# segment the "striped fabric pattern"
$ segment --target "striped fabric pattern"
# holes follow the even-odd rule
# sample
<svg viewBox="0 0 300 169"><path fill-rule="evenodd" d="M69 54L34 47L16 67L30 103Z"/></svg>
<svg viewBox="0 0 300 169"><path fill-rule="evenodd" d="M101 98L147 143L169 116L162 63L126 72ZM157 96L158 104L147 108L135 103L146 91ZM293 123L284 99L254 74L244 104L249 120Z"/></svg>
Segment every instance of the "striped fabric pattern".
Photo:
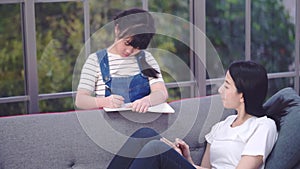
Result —
<svg viewBox="0 0 300 169"><path fill-rule="evenodd" d="M104 96L105 94L105 85L102 79L102 75L100 69L98 59L96 53L92 53L94 54L89 55L82 69L78 89L84 89L96 94L96 96ZM139 67L137 61L135 57L122 57L118 55L114 54L108 52L108 56L110 69L110 73L112 77L123 77L132 76L137 74L140 72ZM147 63L155 69L160 72L160 69L158 64L153 56L149 52L145 51L145 55ZM153 78L149 78L149 81L150 85L156 82L163 82L163 80L161 74L159 74L159 78L155 79Z"/></svg>

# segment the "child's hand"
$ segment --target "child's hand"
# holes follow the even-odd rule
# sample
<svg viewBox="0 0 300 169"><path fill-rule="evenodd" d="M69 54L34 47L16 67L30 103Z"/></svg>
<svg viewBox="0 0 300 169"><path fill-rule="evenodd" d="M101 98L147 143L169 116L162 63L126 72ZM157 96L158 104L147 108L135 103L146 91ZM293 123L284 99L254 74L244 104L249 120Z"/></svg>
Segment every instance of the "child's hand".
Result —
<svg viewBox="0 0 300 169"><path fill-rule="evenodd" d="M144 98L136 100L131 104L132 111L143 113L147 112L149 107L151 106L150 99L149 101L148 97L144 97Z"/></svg>
<svg viewBox="0 0 300 169"><path fill-rule="evenodd" d="M106 100L107 102L105 107L112 108L120 108L124 103L124 98L122 96L118 95L111 95L107 97L106 96Z"/></svg>

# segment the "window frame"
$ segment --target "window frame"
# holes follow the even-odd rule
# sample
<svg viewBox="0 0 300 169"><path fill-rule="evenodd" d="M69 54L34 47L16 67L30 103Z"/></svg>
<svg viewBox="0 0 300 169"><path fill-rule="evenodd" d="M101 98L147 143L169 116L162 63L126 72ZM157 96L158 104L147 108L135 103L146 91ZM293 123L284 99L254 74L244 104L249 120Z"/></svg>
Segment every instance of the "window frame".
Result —
<svg viewBox="0 0 300 169"><path fill-rule="evenodd" d="M20 96L4 97L0 98L0 104L15 102L27 102L27 110L28 114L39 112L39 100L55 99L68 97L72 97L77 93L73 91L68 91L64 92L39 94L38 89L37 55L35 21L35 4L40 3L69 2L78 2L78 0L1 0L0 4L14 4L19 3L21 15L23 45L25 77L25 96ZM217 84L224 80L222 79L206 79L206 75L205 66L196 55L196 53L201 53L201 55L205 56L205 42L201 41L195 30L195 27L199 28L201 31L205 32L205 19L206 15L205 10L205 6L206 0L189 0L190 6L190 21L194 27L190 28L191 32L190 37L190 43L195 52L191 51L190 54L190 67L196 80L168 83L166 83L167 88L184 87L191 87L191 97L207 96L206 89L206 85ZM283 72L269 73L267 78L272 79L288 77L294 78L294 88L299 94L300 56L300 1L296 1L296 5L295 42L295 64L296 66L294 71L288 72ZM245 4L245 60L251 60L251 0L247 0ZM90 45L89 41L90 35L90 27L89 0L79 0L83 3L84 19L84 38L86 46L85 54L87 57L90 52ZM148 10L148 0L142 0L142 8Z"/></svg>

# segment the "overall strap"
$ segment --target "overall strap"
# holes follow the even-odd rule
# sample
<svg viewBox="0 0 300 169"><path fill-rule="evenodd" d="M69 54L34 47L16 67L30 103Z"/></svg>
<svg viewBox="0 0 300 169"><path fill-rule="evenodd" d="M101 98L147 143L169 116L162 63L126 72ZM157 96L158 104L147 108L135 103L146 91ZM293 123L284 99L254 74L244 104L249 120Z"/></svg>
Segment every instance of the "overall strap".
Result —
<svg viewBox="0 0 300 169"><path fill-rule="evenodd" d="M110 71L109 66L107 53L106 49L102 49L104 50L100 50L96 52L98 58L100 69L104 83L106 83L111 79L110 76Z"/></svg>

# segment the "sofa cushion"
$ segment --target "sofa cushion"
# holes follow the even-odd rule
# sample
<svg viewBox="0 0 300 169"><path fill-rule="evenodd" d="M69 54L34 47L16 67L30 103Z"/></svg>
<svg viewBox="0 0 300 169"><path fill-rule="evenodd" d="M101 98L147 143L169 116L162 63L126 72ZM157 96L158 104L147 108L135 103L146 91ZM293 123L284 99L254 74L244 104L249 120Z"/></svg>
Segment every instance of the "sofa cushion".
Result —
<svg viewBox="0 0 300 169"><path fill-rule="evenodd" d="M267 101L264 105L265 108L270 108L273 106L279 106L274 104L278 103L278 100L282 100L281 104L285 104L285 103L289 102L290 106L283 109L287 112L287 115L282 118L281 127L279 132L278 139L273 149L266 162L265 169L293 169L300 168L300 132L298 131L300 128L300 98L298 94L291 88L284 88L275 94L269 99Z"/></svg>
<svg viewBox="0 0 300 169"><path fill-rule="evenodd" d="M107 167L114 155L114 151L118 151L118 146L121 146L121 140L115 137L112 139L111 137L115 135L125 138L130 135L139 128L144 127L152 128L160 132L164 131L167 126L167 114L139 114L132 112L128 112L124 115L118 112L105 113L103 110L86 110L82 111L61 113L39 114L15 116L0 118L0 169L91 169L103 169ZM115 132L108 134L107 130Z"/></svg>
<svg viewBox="0 0 300 169"><path fill-rule="evenodd" d="M51 169L66 168L89 168L93 169L100 168L101 162L110 160L111 155L91 141L83 130L79 123L75 113L63 113L59 114L56 113L52 114L42 114L0 118L0 133L1 131L0 140L0 169L21 169L19 168L27 169L39 168L41 169L46 168ZM107 157L100 156L100 154L107 154Z"/></svg>

